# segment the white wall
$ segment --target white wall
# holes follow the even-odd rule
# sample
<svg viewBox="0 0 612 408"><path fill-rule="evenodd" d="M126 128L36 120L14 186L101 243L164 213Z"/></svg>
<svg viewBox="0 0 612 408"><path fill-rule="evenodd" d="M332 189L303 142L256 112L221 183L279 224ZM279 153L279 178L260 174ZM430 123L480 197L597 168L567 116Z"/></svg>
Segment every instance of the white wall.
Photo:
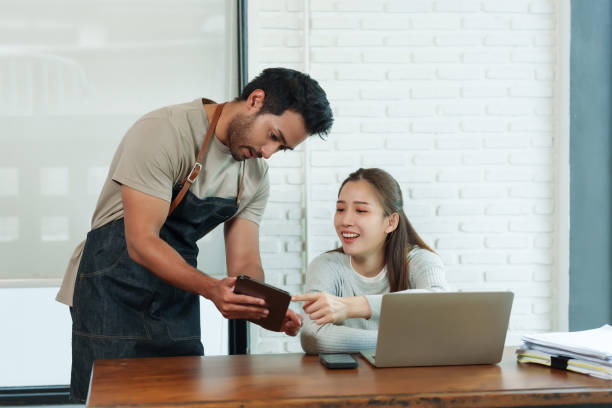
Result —
<svg viewBox="0 0 612 408"><path fill-rule="evenodd" d="M70 383L71 352L71 320L68 307L53 300L59 287L47 288L0 288L0 387L40 385L64 385ZM206 355L220 355L227 354L228 337L227 323L209 300L201 299L202 339Z"/></svg>
<svg viewBox="0 0 612 408"><path fill-rule="evenodd" d="M448 280L460 290L511 290L516 294L507 342L516 345L522 333L553 330L567 324L557 319L558 288L563 275L556 249L568 237L557 226L560 205L558 194L568 180L559 180L559 163L560 55L560 13L557 1L439 0L384 1L380 0L262 0L249 2L249 72L251 78L268 66L284 66L308 72L326 89L337 121L327 142L312 138L296 153L281 154L271 160L272 192L262 229L262 252L267 278L294 293L301 291L307 260L336 245L332 224L334 202L340 182L352 171L360 167L383 167L398 179L403 189L406 213L419 233L445 259ZM252 352L301 351L298 340L278 335L251 328Z"/></svg>

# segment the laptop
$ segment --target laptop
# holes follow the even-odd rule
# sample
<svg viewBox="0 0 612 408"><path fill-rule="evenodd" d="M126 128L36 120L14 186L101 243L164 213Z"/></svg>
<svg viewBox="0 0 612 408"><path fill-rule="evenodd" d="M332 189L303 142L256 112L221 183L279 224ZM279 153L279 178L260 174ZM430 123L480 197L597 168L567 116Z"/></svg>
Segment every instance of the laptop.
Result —
<svg viewBox="0 0 612 408"><path fill-rule="evenodd" d="M486 364L498 364L502 356L511 308L514 295L510 292L428 292L426 293L392 293L383 295L376 350L361 351L362 355L372 364L377 367L422 366Z"/></svg>

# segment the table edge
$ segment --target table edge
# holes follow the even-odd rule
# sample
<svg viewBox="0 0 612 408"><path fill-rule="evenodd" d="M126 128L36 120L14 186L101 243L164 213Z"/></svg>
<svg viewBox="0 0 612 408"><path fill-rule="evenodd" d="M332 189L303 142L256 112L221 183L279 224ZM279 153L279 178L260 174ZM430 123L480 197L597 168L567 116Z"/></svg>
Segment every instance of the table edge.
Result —
<svg viewBox="0 0 612 408"><path fill-rule="evenodd" d="M490 407L493 401L496 407L558 405L612 403L612 386L608 388L582 388L552 390L548 389L526 390L475 392L399 394L363 395L331 397L284 398L275 400L263 399L242 399L218 401L195 401L171 403L145 403L112 405L122 407L217 407L221 408L238 407L251 407L255 408L272 407L302 407L326 405L333 403L333 407L362 407L380 406L391 407L395 406L426 407ZM102 407L87 404L87 407Z"/></svg>

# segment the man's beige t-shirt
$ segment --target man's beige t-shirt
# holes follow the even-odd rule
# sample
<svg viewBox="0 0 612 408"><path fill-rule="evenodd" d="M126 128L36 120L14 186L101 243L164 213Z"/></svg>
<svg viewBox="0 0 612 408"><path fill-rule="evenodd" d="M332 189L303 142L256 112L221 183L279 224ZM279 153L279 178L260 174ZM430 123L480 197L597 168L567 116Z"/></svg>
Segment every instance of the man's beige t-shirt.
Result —
<svg viewBox="0 0 612 408"><path fill-rule="evenodd" d="M125 185L142 192L171 202L173 186L181 182L191 169L200 148L209 125L201 98L193 102L165 107L147 114L141 118L128 130L116 152L92 218L92 230L124 216L121 195L121 185ZM242 162L234 160L229 149L214 136L203 160L203 169L189 191L201 199L209 197L236 198L243 164L246 168L243 190L238 210L234 217L244 218L260 224L269 194L268 164L262 159L256 158ZM76 247L70 260L59 292L55 299L72 307L74 288L85 240Z"/></svg>

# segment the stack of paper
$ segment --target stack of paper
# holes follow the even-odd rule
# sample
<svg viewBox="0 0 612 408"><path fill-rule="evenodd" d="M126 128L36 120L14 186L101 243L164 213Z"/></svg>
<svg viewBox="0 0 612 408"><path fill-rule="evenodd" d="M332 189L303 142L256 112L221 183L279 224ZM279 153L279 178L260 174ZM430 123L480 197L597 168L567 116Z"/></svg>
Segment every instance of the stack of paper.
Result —
<svg viewBox="0 0 612 408"><path fill-rule="evenodd" d="M567 332L545 333L523 336L523 346L517 350L518 361L522 363L535 363L582 373L605 379L612 379L612 326L605 325L597 329L573 332Z"/></svg>

